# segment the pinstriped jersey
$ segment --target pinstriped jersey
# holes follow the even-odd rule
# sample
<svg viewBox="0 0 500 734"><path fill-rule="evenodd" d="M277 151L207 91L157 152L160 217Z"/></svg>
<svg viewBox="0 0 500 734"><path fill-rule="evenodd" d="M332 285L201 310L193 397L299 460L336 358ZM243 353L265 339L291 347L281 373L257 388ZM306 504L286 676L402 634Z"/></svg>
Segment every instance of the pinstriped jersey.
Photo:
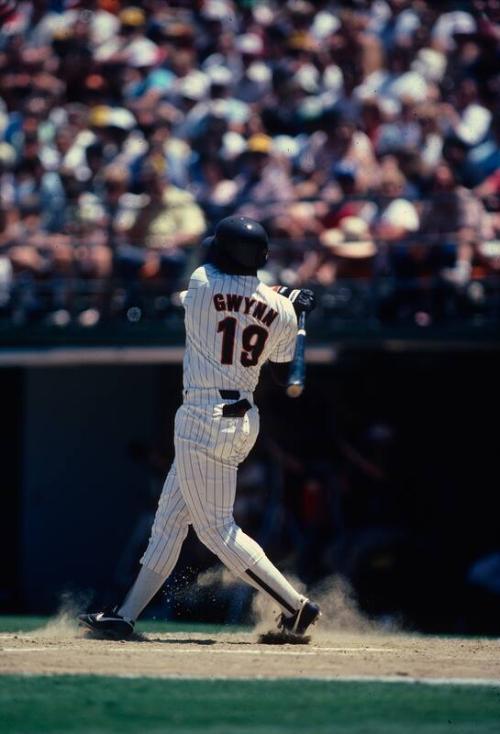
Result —
<svg viewBox="0 0 500 734"><path fill-rule="evenodd" d="M184 389L195 388L219 388L253 392L257 384L262 366L268 359L274 362L286 362L292 360L297 332L297 319L292 303L253 276L231 275L221 272L212 263L197 268L191 276L188 288L183 294L183 303L185 311L186 345L184 360Z"/></svg>

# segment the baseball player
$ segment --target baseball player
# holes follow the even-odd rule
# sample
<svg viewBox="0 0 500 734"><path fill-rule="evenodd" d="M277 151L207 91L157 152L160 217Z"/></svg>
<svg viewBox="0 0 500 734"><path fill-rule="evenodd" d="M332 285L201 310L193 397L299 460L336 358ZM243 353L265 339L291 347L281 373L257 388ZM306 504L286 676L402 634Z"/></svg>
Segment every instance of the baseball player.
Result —
<svg viewBox="0 0 500 734"><path fill-rule="evenodd" d="M267 233L258 222L244 216L231 216L220 221L213 236L203 242L208 248L207 263L195 270L182 297L185 312L186 346L183 369L183 403L176 414L174 434L175 458L163 487L148 546L141 560L142 567L123 604L114 610L79 615L80 623L104 636L126 638L132 634L135 621L174 569L190 523L200 539L236 576L270 597L281 609L277 627L283 632L303 635L319 616L319 607L296 591L267 557L261 547L236 524L233 515L238 466L248 455L256 440L259 428L259 412L252 399L262 365L268 360L281 382L285 384L297 334L297 314L313 310L315 304L313 292L307 290L273 289L259 281L256 271L266 263L269 248Z"/></svg>

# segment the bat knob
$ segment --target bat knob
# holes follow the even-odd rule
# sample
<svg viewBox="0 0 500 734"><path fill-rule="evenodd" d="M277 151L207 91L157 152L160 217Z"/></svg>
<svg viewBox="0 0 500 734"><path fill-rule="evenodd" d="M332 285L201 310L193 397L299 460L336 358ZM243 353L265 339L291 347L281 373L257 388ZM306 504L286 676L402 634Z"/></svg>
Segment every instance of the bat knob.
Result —
<svg viewBox="0 0 500 734"><path fill-rule="evenodd" d="M303 390L303 385L299 383L293 383L289 385L288 386L286 392L289 397L291 398L295 398L300 396Z"/></svg>

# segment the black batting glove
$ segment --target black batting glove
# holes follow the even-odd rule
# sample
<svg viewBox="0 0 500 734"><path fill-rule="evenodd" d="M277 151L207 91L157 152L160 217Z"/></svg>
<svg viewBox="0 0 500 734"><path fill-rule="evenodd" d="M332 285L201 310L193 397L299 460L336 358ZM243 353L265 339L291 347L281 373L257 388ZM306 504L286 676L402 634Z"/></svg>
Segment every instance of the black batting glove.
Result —
<svg viewBox="0 0 500 734"><path fill-rule="evenodd" d="M277 292L286 297L291 301L294 307L294 308L298 318L302 312L309 313L316 307L316 298L314 292L308 289L292 289L286 286L280 286L277 290Z"/></svg>

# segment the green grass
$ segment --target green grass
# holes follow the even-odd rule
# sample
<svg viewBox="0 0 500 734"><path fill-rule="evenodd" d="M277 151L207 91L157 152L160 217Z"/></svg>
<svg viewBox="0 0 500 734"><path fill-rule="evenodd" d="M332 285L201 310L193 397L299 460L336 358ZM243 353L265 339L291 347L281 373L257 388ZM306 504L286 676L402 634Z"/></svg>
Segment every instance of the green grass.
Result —
<svg viewBox="0 0 500 734"><path fill-rule="evenodd" d="M34 616L20 616L0 615L0 632L4 633L29 632L45 625L49 619L48 617Z"/></svg>
<svg viewBox="0 0 500 734"><path fill-rule="evenodd" d="M500 688L457 686L433 686L421 684L293 680L190 680L128 679L98 676L20 676L0 675L0 734L202 734L354 734L497 734L500 730ZM147 620L139 626L139 630L152 632L169 631L231 632L242 628L172 623ZM45 617L16 617L0 615L0 632L28 632L44 626L49 620Z"/></svg>
<svg viewBox="0 0 500 734"><path fill-rule="evenodd" d="M250 631L251 628L240 626L228 626L209 624L204 624L176 622L170 622L147 619L138 623L137 628L137 632L149 632L153 633L168 632L187 632L216 633L221 632L228 633L246 631ZM26 616L22 616L0 615L0 632L6 633L29 632L45 626L48 622L53 621L56 617Z"/></svg>
<svg viewBox="0 0 500 734"><path fill-rule="evenodd" d="M117 733L164 734L192 734L204 732L212 734L294 734L301 732L316 734L445 734L498 734L500 720L500 690L494 688L442 686L438 687L416 684L359 683L293 680L271 681L217 681L122 679L88 676L22 677L18 676L0 676L0 731L4 734L105 734Z"/></svg>

